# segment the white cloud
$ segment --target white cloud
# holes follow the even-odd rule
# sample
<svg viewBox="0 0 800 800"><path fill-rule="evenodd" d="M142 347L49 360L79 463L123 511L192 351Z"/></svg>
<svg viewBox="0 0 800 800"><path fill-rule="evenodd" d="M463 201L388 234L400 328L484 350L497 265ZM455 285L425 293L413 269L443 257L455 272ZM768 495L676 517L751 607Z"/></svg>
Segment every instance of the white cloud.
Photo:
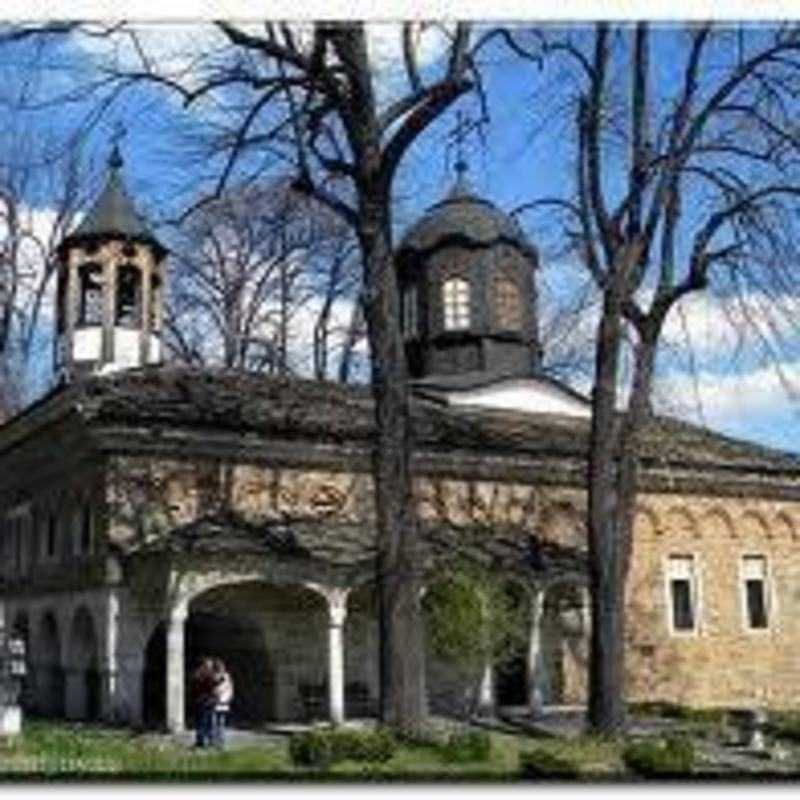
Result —
<svg viewBox="0 0 800 800"><path fill-rule="evenodd" d="M656 409L707 424L711 428L734 429L744 434L751 428L767 425L770 421L797 415L800 410L800 360L772 366L761 367L742 374L721 374L711 371L703 371L694 376L689 373L671 373L657 378L654 396Z"/></svg>
<svg viewBox="0 0 800 800"><path fill-rule="evenodd" d="M796 332L796 320L800 314L800 299L789 296L771 297L762 292L754 291L741 297L725 300L705 292L688 296L671 310L666 320L662 340L665 346L683 350L691 346L694 356L701 359L728 358L740 348L753 344L755 330L783 339L793 337Z"/></svg>
<svg viewBox="0 0 800 800"><path fill-rule="evenodd" d="M184 88L190 89L200 84L205 72L228 47L228 40L224 33L211 23L178 24L154 23L126 24L124 30L110 37L99 37L76 34L76 44L90 55L98 66L123 71L151 69L159 75L179 81ZM401 23L371 23L366 26L368 51L374 74L379 102L386 102L399 91L407 91L403 61L402 27ZM441 57L448 45L448 33L446 25L416 23L414 35L419 68L423 71ZM311 48L313 23L292 23L291 28L301 50ZM264 34L263 24L245 23L238 26L256 37Z"/></svg>

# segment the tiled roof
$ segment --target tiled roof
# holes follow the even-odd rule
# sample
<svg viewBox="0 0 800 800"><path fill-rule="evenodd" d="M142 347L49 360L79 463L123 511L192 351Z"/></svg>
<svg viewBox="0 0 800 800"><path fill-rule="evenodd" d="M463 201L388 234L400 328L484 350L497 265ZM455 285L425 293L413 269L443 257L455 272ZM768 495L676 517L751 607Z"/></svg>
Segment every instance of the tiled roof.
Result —
<svg viewBox="0 0 800 800"><path fill-rule="evenodd" d="M126 190L120 174L122 162L117 151L111 157L109 175L105 186L94 205L74 231L66 238L63 246L75 239L96 238L114 235L155 245L157 251L166 251L149 229L137 211L133 202Z"/></svg>
<svg viewBox="0 0 800 800"><path fill-rule="evenodd" d="M73 394L86 421L219 429L309 440L321 443L363 442L372 440L376 428L370 388L233 370L174 366L151 366L100 377L95 376L61 390ZM412 423L418 445L496 453L543 455L550 454L582 458L586 457L591 420L556 414L543 414L445 406L419 399L412 403ZM691 465L780 469L800 473L800 462L795 456L750 442L730 438L702 427L667 417L655 417L646 428L639 451L641 456L665 464L672 462Z"/></svg>
<svg viewBox="0 0 800 800"><path fill-rule="evenodd" d="M474 244L488 246L497 242L507 242L515 245L535 258L535 252L515 220L492 203L474 194L463 178L458 180L450 193L441 201L430 207L425 213L405 234L400 241L399 250L429 251L450 239L467 241Z"/></svg>

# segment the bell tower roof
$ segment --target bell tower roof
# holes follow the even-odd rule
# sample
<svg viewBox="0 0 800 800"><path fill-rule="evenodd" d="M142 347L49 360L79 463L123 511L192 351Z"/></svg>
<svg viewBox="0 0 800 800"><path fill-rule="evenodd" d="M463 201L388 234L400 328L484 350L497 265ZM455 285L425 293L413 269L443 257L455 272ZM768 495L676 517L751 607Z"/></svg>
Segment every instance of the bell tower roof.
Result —
<svg viewBox="0 0 800 800"><path fill-rule="evenodd" d="M151 232L138 212L126 189L120 173L124 162L117 144L115 144L108 161L108 175L105 186L93 206L75 230L65 238L62 248L78 240L118 237L141 242L152 246L159 261L166 255L167 250Z"/></svg>

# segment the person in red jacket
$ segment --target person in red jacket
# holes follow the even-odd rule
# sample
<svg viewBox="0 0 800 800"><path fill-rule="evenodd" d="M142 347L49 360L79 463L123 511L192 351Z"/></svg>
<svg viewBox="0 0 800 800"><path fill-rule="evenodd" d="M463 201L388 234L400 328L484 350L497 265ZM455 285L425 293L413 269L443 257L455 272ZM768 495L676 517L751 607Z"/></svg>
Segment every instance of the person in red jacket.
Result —
<svg viewBox="0 0 800 800"><path fill-rule="evenodd" d="M216 679L213 668L213 660L208 657L203 657L193 674L191 683L193 703L195 714L195 746L203 748L211 744L213 731L212 729L215 700L215 694L214 690Z"/></svg>

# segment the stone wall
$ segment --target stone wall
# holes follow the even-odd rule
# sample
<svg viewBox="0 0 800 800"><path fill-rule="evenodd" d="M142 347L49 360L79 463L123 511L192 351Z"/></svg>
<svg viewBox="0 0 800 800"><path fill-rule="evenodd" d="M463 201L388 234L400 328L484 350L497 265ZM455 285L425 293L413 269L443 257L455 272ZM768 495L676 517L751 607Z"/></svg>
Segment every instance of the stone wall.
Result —
<svg viewBox="0 0 800 800"><path fill-rule="evenodd" d="M695 706L750 705L756 703L776 707L794 706L800 687L800 668L796 656L800 639L800 550L798 546L799 506L788 503L660 495L642 497L636 521L632 566L626 593L629 612L627 662L630 700L665 700ZM693 556L696 567L696 626L694 631L671 631L667 569L670 556ZM767 628L750 630L746 621L742 558L755 555L765 557L767 566Z"/></svg>

